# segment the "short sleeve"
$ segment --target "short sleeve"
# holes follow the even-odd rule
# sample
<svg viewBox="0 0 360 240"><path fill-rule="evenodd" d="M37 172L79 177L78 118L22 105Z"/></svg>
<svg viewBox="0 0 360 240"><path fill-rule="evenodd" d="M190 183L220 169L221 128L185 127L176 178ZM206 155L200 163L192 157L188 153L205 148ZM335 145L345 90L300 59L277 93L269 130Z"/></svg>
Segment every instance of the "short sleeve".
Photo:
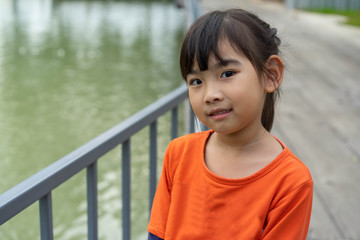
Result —
<svg viewBox="0 0 360 240"><path fill-rule="evenodd" d="M263 232L261 239L264 240L289 239L294 240L306 240L306 238L309 226L311 213L313 193L313 183L311 179L307 181L295 189L279 200L273 208L269 210L267 217L266 225Z"/></svg>

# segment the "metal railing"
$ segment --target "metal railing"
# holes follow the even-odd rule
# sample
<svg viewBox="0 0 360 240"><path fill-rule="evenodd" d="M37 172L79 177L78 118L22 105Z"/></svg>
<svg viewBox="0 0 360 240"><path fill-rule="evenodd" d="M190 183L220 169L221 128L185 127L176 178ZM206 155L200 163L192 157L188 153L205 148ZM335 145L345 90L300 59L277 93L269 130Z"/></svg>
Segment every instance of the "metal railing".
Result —
<svg viewBox="0 0 360 240"><path fill-rule="evenodd" d="M179 106L187 97L187 87L183 85L114 127L62 158L37 173L6 192L0 195L0 225L1 225L37 201L39 202L40 225L41 240L53 240L52 191L54 189L82 170L86 168L88 232L88 240L94 240L98 239L98 213L97 198L98 194L97 183L98 183L97 176L98 172L97 167L99 157L100 158L117 146L122 145L122 208L123 240L130 240L130 234L131 223L130 214L130 176L131 154L130 149L131 137L145 127L149 125L150 135L150 147L149 151L150 171L149 187L150 191L149 198L149 210L151 207L153 198L155 193L157 181L157 150L157 119L171 110L171 137L174 138L178 135L178 112ZM194 116L191 110L189 115L190 127L189 131L194 132Z"/></svg>
<svg viewBox="0 0 360 240"><path fill-rule="evenodd" d="M130 232L131 228L130 203L130 179L131 153L130 149L131 141L131 137L145 127L149 126L150 135L149 160L149 212L150 212L157 185L157 119L171 110L171 138L175 138L178 134L178 115L179 105L187 99L187 85L182 85L170 93L94 139L50 165L4 193L0 195L0 226L25 209L37 201L39 202L40 227L41 240L53 240L52 192L57 187L82 170L86 168L87 204L87 218L88 240L98 240L98 190L97 185L98 169L97 165L100 158L117 146L122 145L122 240L131 240ZM200 131L206 129L195 117L193 112L189 104L185 104L184 109L184 114L187 118L187 132L191 132ZM199 2L197 0L184 0L187 14L187 27L202 13Z"/></svg>

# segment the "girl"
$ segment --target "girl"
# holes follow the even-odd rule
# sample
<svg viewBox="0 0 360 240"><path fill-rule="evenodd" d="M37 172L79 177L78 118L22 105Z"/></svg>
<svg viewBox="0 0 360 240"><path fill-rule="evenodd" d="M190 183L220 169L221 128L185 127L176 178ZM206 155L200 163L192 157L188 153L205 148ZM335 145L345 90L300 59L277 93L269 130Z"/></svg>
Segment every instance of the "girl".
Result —
<svg viewBox="0 0 360 240"><path fill-rule="evenodd" d="M306 240L311 213L313 185L311 176L306 166L292 154L284 144L270 134L274 117L274 106L279 87L283 79L284 65L278 54L280 41L276 34L276 30L253 14L239 9L232 9L225 11L215 11L202 16L191 27L185 37L181 51L180 62L182 75L188 85L190 102L196 115L210 130L181 137L172 141L169 145L165 155L162 173L154 200L149 226L149 239L183 240L192 239L208 240L213 239L239 240L266 239Z"/></svg>

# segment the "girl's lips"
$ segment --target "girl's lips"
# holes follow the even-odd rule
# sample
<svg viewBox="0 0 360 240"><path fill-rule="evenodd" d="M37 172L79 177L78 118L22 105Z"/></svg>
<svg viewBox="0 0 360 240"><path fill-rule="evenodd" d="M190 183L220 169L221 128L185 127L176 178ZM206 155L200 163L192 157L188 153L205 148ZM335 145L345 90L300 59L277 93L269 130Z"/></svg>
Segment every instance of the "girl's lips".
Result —
<svg viewBox="0 0 360 240"><path fill-rule="evenodd" d="M209 116L215 120L220 120L225 118L233 111L230 109L216 109L218 110L214 110L210 112Z"/></svg>

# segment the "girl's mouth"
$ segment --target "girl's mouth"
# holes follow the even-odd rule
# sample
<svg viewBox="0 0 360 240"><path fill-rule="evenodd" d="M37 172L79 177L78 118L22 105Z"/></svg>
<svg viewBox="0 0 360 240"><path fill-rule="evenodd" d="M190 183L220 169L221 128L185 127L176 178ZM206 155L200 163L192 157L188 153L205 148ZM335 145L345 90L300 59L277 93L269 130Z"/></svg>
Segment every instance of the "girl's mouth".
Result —
<svg viewBox="0 0 360 240"><path fill-rule="evenodd" d="M210 114L210 116L214 116L224 114L229 112L232 110L222 110L220 111L214 112Z"/></svg>
<svg viewBox="0 0 360 240"><path fill-rule="evenodd" d="M225 118L233 111L230 109L219 109L217 110L211 111L209 115L211 117L215 120L220 120Z"/></svg>

